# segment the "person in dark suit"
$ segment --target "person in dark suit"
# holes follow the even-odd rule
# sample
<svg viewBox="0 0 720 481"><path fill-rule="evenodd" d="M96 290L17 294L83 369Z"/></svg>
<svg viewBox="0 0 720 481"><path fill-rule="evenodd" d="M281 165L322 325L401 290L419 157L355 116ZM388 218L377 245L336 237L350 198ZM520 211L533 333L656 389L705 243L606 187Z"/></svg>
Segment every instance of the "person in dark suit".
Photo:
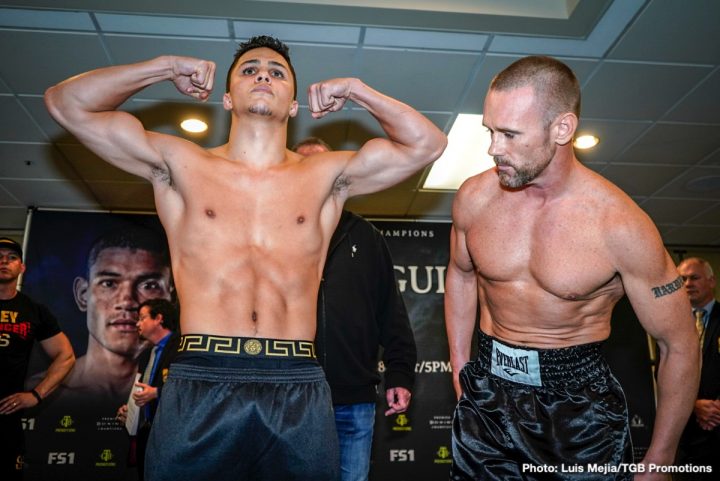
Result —
<svg viewBox="0 0 720 481"><path fill-rule="evenodd" d="M409 406L415 375L414 370L417 359L417 350L407 311L396 284L393 265L389 250L380 232L368 221L344 209L331 240L323 272L318 299L316 344L319 362L323 366L331 391L340 448L340 481L367 481L369 478L377 392L380 376L378 370L379 348L383 347L382 361L384 366L385 397L388 406L385 416L406 412ZM292 150L304 156L331 151L331 147L320 138L310 137L299 142Z"/></svg>
<svg viewBox="0 0 720 481"><path fill-rule="evenodd" d="M677 460L678 465L691 464L697 468L703 466L712 467L712 474L720 471L720 305L715 298L716 279L710 264L704 259L693 257L682 261L677 269L683 279L685 289L689 297L702 346L702 362L700 384L693 411L681 438ZM709 479L706 472L700 473L682 473L673 475L675 480Z"/></svg>
<svg viewBox="0 0 720 481"><path fill-rule="evenodd" d="M135 384L136 391L131 395L141 411L140 423L135 440L136 444L136 459L138 472L140 481L144 480L145 452L153 418L157 409L163 385L167 377L169 368L177 353L180 337L178 330L178 311L171 302L164 299L145 300L139 307L137 324L139 336L149 341L155 346L143 355L140 361L141 380ZM124 423L127 415L127 403L119 408L117 418Z"/></svg>

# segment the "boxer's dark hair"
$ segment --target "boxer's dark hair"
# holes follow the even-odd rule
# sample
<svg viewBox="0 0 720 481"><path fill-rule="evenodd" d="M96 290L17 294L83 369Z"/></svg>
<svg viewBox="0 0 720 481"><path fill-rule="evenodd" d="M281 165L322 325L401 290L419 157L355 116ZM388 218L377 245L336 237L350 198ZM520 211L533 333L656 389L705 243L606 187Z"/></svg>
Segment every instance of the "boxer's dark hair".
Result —
<svg viewBox="0 0 720 481"><path fill-rule="evenodd" d="M264 35L252 37L247 41L239 44L232 63L227 73L226 82L226 92L229 92L230 81L231 75L240 57L248 51L259 48L268 48L280 54L287 63L292 76L294 91L294 100L297 96L297 83L296 74L289 55L289 48L285 43L274 37Z"/></svg>

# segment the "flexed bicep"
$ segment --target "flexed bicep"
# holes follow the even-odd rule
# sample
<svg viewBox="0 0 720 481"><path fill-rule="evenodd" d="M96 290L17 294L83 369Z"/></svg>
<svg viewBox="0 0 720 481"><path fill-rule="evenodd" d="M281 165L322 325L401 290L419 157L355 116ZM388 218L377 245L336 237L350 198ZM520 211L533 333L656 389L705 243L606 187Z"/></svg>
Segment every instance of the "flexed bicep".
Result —
<svg viewBox="0 0 720 481"><path fill-rule="evenodd" d="M113 112L95 116L88 120L88 125L76 131L71 130L81 142L102 159L125 171L149 180L157 169L164 169L165 165L162 154L157 145L157 138L163 135L146 131L140 121L128 113L122 112Z"/></svg>
<svg viewBox="0 0 720 481"><path fill-rule="evenodd" d="M352 196L376 192L392 186L405 179L439 157L447 144L447 138L431 121L408 105L385 95L373 89L358 79L352 78L343 78L320 82L311 86L309 90L309 107L315 118L319 118L329 113L342 109L348 100L364 108L378 121L386 136L372 139L365 143L350 160L343 175L348 181L348 195Z"/></svg>
<svg viewBox="0 0 720 481"><path fill-rule="evenodd" d="M49 88L45 94L46 107L54 119L101 158L126 171L149 179L154 169L162 166L163 156L156 142L157 135L146 131L141 122L131 114L117 109L135 93L151 85L164 81L172 81L181 93L205 101L212 90L215 68L214 62L186 57L164 56L140 63L102 68L78 75Z"/></svg>

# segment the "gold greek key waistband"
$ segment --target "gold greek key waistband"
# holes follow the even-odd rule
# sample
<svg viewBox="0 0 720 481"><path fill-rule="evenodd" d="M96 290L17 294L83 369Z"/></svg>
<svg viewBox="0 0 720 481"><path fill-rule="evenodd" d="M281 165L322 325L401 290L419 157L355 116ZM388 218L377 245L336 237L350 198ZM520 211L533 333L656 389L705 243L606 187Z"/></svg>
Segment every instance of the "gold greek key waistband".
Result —
<svg viewBox="0 0 720 481"><path fill-rule="evenodd" d="M250 338L232 337L209 335L190 334L181 336L178 352L196 352L253 357L298 358L316 358L314 342L309 341L256 338Z"/></svg>

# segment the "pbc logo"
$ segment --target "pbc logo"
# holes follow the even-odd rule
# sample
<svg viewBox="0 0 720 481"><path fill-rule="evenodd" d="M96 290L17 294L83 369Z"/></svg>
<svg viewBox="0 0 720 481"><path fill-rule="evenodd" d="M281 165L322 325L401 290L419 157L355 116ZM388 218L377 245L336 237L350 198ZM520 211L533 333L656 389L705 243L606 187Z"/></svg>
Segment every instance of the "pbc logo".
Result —
<svg viewBox="0 0 720 481"><path fill-rule="evenodd" d="M68 464L74 464L75 458L75 452L48 452L48 464L55 464L59 465Z"/></svg>
<svg viewBox="0 0 720 481"><path fill-rule="evenodd" d="M72 433L76 431L73 426L75 423L71 416L65 415L59 419L58 423L58 427L55 428L55 432L64 433Z"/></svg>
<svg viewBox="0 0 720 481"><path fill-rule="evenodd" d="M109 449L104 449L100 452L99 457L100 461L95 463L95 466L100 467L116 467L117 463L113 461L114 457L113 452Z"/></svg>
<svg viewBox="0 0 720 481"><path fill-rule="evenodd" d="M396 425L392 427L392 431L412 431L412 427L410 425L410 421L405 414L399 414L395 420Z"/></svg>
<svg viewBox="0 0 720 481"><path fill-rule="evenodd" d="M414 449L392 449L389 451L390 461L393 462L415 462L415 456Z"/></svg>
<svg viewBox="0 0 720 481"><path fill-rule="evenodd" d="M450 449L446 446L440 446L436 452L437 457L433 460L435 464L449 464L452 462Z"/></svg>

